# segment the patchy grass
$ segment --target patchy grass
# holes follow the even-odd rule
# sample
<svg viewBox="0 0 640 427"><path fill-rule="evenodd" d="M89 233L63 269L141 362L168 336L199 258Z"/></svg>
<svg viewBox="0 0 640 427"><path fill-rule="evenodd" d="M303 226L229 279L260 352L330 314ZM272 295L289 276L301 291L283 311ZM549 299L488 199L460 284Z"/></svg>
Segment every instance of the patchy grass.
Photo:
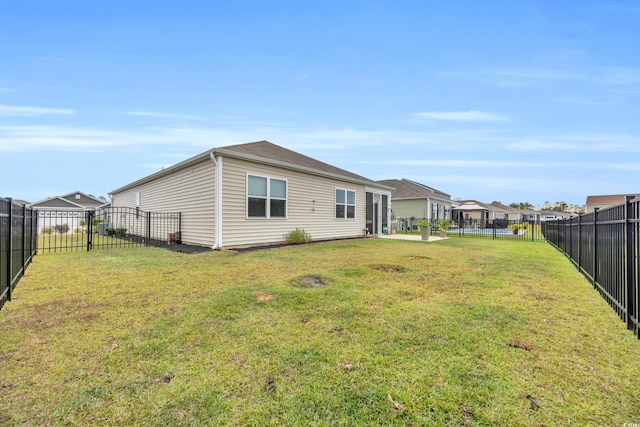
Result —
<svg viewBox="0 0 640 427"><path fill-rule="evenodd" d="M453 239L432 243L380 240L351 241L236 255L218 252L190 256L149 247L37 256L14 293L14 300L0 311L0 351L3 367L0 382L0 422L9 425L297 425L617 425L640 422L640 402L635 391L640 373L640 343L563 255L544 243Z"/></svg>

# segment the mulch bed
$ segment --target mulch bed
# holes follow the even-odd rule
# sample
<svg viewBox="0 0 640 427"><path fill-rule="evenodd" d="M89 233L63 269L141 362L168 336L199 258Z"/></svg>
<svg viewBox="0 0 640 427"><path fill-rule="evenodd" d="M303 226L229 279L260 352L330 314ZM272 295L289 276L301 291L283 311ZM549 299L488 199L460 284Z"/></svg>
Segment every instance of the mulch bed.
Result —
<svg viewBox="0 0 640 427"><path fill-rule="evenodd" d="M340 242L358 240L368 239L372 237L356 237L352 238L330 239L324 240L320 240L309 243L303 244L292 244L282 243L278 244L264 245L245 247L234 248L228 249L223 248L224 251L236 253L242 253L260 251L268 250L285 248L290 247L297 247L315 245L334 242Z"/></svg>
<svg viewBox="0 0 640 427"><path fill-rule="evenodd" d="M284 243L233 248L228 249L223 247L221 250L226 252L237 253L244 253L269 250L291 247L295 247L315 245L334 242L338 242L367 239L372 237L356 237L352 238L332 239L320 240L305 244L290 244ZM164 241L154 240L149 241L149 245L164 248L176 252L190 254L197 254L210 252L214 249L208 247L180 244L168 244Z"/></svg>

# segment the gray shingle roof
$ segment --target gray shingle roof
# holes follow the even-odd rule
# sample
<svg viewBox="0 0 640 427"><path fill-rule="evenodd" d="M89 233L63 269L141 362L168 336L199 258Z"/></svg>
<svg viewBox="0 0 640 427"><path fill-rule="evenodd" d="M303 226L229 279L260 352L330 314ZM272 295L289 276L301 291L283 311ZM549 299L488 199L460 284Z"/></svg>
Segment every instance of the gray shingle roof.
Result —
<svg viewBox="0 0 640 427"><path fill-rule="evenodd" d="M373 184L377 184L377 182L345 170L317 160L277 145L267 141L260 141L217 148L214 151L225 154L229 151L255 156L261 158L285 163L332 174L367 182Z"/></svg>
<svg viewBox="0 0 640 427"><path fill-rule="evenodd" d="M376 181L383 185L394 187L395 189L392 194L392 199L408 199L415 198L436 197L444 199L450 199L450 195L417 182L402 178L404 179L393 179Z"/></svg>
<svg viewBox="0 0 640 427"><path fill-rule="evenodd" d="M226 146L209 150L186 160L112 191L108 194L113 195L141 184L152 181L160 177L202 161L216 155L232 157L255 162L267 164L298 171L371 186L390 191L392 188L377 182L361 176L282 147L267 141L255 142Z"/></svg>
<svg viewBox="0 0 640 427"><path fill-rule="evenodd" d="M617 195L595 195L587 196L586 204L590 206L596 205L602 205L609 206L624 203L626 194L619 194ZM640 197L640 195L636 194L628 194L636 198Z"/></svg>

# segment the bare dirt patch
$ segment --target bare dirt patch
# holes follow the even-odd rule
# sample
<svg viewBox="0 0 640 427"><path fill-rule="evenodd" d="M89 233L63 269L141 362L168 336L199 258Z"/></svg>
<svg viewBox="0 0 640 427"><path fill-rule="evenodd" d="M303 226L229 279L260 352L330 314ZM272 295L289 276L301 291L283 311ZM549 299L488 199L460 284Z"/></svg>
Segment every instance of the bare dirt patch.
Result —
<svg viewBox="0 0 640 427"><path fill-rule="evenodd" d="M320 276L313 275L309 276L304 276L293 280L293 285L301 288L319 288L329 286L331 282Z"/></svg>
<svg viewBox="0 0 640 427"><path fill-rule="evenodd" d="M428 260L432 259L431 257L423 256L407 256L406 259L409 260L415 261L418 260Z"/></svg>
<svg viewBox="0 0 640 427"><path fill-rule="evenodd" d="M404 267L400 266L388 265L377 265L379 266L374 266L372 267L373 269L389 273L403 273L406 271Z"/></svg>
<svg viewBox="0 0 640 427"><path fill-rule="evenodd" d="M508 346L515 348L522 349L528 351L533 351L534 347L517 339L514 339L507 343Z"/></svg>
<svg viewBox="0 0 640 427"><path fill-rule="evenodd" d="M252 293L256 296L256 297L258 301L264 302L273 300L275 297L275 295L262 291L256 291Z"/></svg>

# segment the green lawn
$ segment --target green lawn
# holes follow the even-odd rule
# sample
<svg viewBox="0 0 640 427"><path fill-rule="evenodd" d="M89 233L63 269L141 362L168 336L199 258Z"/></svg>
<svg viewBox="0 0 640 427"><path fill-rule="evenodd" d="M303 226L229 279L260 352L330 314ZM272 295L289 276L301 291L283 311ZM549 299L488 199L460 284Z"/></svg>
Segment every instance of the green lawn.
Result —
<svg viewBox="0 0 640 427"><path fill-rule="evenodd" d="M216 252L191 256L154 248L131 248L38 255L14 293L14 299L0 311L0 424L13 425L291 425L503 426L614 425L640 422L640 399L638 393L640 342L562 254L545 243L460 239L427 243L376 239L342 242L242 254Z"/></svg>

